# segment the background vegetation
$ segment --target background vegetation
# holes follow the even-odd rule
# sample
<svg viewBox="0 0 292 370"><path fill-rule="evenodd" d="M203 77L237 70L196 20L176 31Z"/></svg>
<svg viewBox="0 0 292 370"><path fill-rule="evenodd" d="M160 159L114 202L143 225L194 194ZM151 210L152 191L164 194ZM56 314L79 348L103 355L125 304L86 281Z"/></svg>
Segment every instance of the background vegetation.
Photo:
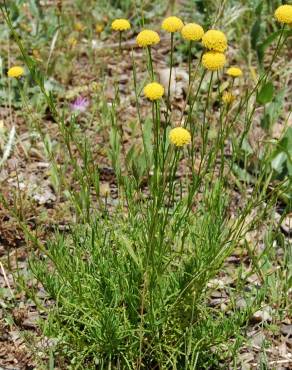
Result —
<svg viewBox="0 0 292 370"><path fill-rule="evenodd" d="M291 365L291 185L292 165L291 92L290 29L283 31L272 15L282 1L127 1L67 1L45 2L16 0L2 5L0 71L0 214L1 274L3 282L0 293L4 344L3 366L14 362L34 368L87 369L141 369L279 368ZM168 79L171 58L169 34L160 31L162 18L171 14L179 15L185 23L195 21L205 28L221 29L228 37L227 65L238 65L243 71L243 78L234 81L224 73L205 73L199 63L202 47L199 42L192 47L193 72L199 64L192 88L188 89L189 44L177 33L174 38L174 79L169 103L167 90L163 101L152 103L145 99L142 88L151 81L147 53L135 46L135 36L144 26L159 31L162 42L151 51L157 80ZM168 139L169 130L184 121L192 134L192 145L180 149L172 146ZM120 17L129 19L133 28L122 36L122 53L119 53L119 35L111 31L111 20ZM8 79L7 72L12 65L25 65L25 76L20 79ZM232 105L224 105L222 98L225 91L232 91L237 99ZM15 349L21 343L21 355Z"/></svg>

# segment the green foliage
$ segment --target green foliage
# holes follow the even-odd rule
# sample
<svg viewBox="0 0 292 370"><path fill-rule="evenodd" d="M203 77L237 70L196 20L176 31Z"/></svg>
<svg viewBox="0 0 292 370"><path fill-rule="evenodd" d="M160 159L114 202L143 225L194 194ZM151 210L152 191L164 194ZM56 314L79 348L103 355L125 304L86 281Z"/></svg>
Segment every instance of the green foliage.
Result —
<svg viewBox="0 0 292 370"><path fill-rule="evenodd" d="M273 82L265 82L258 93L257 98L257 102L260 104L266 104L272 101L274 94L274 87L272 83Z"/></svg>
<svg viewBox="0 0 292 370"><path fill-rule="evenodd" d="M262 21L261 16L263 8L263 1L258 1L258 3L256 7L255 6L255 11L256 19L251 29L250 38L251 36L251 45L254 50L258 49L257 48L261 33L262 29Z"/></svg>
<svg viewBox="0 0 292 370"><path fill-rule="evenodd" d="M255 41L251 44L255 43L255 45L253 45L254 49L258 50L257 51L258 59L261 66L263 63L264 54L268 47L280 36L282 31L280 30L278 31L277 31L268 36L263 42L259 43L256 43ZM254 38L256 39L255 35Z"/></svg>
<svg viewBox="0 0 292 370"><path fill-rule="evenodd" d="M284 90L278 92L273 98L271 102L266 106L264 111L264 115L261 121L261 125L264 129L269 130L273 127L274 124L279 118L283 109L283 105L286 92L286 89L282 89Z"/></svg>
<svg viewBox="0 0 292 370"><path fill-rule="evenodd" d="M96 365L102 367L111 362L113 366L120 366L131 369L138 363L147 368L157 365L171 368L188 366L192 368L192 362L196 357L196 366L203 369L211 348L215 350L214 355L220 357L220 345L236 333L238 326L244 324L250 313L251 307L256 308L260 301L253 300L246 310L241 312L231 309L227 317L206 307L205 298L207 284L218 272L235 239L229 233L225 218L227 199L221 198L222 184L216 183L213 189L209 190L196 215L191 216L190 225L184 224L176 231L175 226L181 216L178 212L172 216L172 220L165 231L167 239L162 240L163 245L156 245L155 259L149 264L149 251L147 247L147 238L152 237L147 232L146 226L138 222L138 213L128 219L122 214L117 214L115 218L102 221L98 219L92 221L90 225L73 227L69 236L58 234L48 244L48 257L40 261L38 257L31 261L31 267L37 279L42 283L50 298L56 302L45 325L45 334L55 338L58 350L65 356L71 358L71 365L86 363L89 369ZM191 230L189 237L183 238L186 228ZM183 352L185 348L189 348L187 357ZM142 219L147 215L139 214ZM115 230L110 226L115 223ZM163 251L163 255L159 255L159 251Z"/></svg>
<svg viewBox="0 0 292 370"><path fill-rule="evenodd" d="M292 129L290 126L284 135L281 140L277 143L272 155L272 159L271 163L272 167L280 178L287 176L292 180Z"/></svg>

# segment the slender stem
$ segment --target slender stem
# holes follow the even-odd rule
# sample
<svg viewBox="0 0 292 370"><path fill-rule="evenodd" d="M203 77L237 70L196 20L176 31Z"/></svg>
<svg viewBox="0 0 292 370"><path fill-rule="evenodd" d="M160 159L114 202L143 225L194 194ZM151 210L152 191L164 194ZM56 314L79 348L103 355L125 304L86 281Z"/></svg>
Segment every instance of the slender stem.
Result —
<svg viewBox="0 0 292 370"><path fill-rule="evenodd" d="M252 90L248 93L246 95L245 99L242 100L241 105L239 105L238 110L233 120L235 122L241 112L243 107L247 104L253 94L258 88L261 82L266 80L271 70L271 68L275 59L278 54L278 52L281 48L283 44L281 45L280 46L280 42L282 38L284 31L284 27L286 26L283 26L281 30L281 33L279 37L275 51L272 57L272 59L267 70L258 80L256 84Z"/></svg>
<svg viewBox="0 0 292 370"><path fill-rule="evenodd" d="M149 46L147 47L148 57L148 63L150 71L149 70L151 80L154 81L154 74L153 63L152 58L151 47Z"/></svg>
<svg viewBox="0 0 292 370"><path fill-rule="evenodd" d="M270 63L268 69L264 78L264 80L265 82L268 76L271 71L271 68L274 62L277 55L278 55L278 51L281 49L282 45L280 46L281 40L284 33L285 25L284 23L281 29L281 32L277 43L275 51L273 55Z"/></svg>
<svg viewBox="0 0 292 370"><path fill-rule="evenodd" d="M187 126L188 122L191 122L191 118L195 102L196 102L201 86L206 73L204 69L204 71L202 75L197 89L196 94L193 100L191 101L189 110L187 119L185 123L185 126Z"/></svg>
<svg viewBox="0 0 292 370"><path fill-rule="evenodd" d="M203 53L201 53L201 55L195 68L194 74L193 75L193 79L192 79L187 91L187 93L184 105L181 111L180 125L182 125L182 122L186 108L189 103L190 98L192 89L198 72L202 57ZM204 74L206 72L203 72L203 76ZM199 89L198 87L197 94ZM200 84L199 88L201 86ZM201 81L202 83L202 80Z"/></svg>
<svg viewBox="0 0 292 370"><path fill-rule="evenodd" d="M156 108L154 100L152 103L152 118L153 124L154 142L154 175L156 179L156 177L158 166L158 131L156 115ZM157 183L155 178L155 181L156 185L154 186L157 186Z"/></svg>
<svg viewBox="0 0 292 370"><path fill-rule="evenodd" d="M192 59L192 41L189 42L189 47L188 62L189 79L189 86L191 85L191 81L192 81L191 77L191 73Z"/></svg>
<svg viewBox="0 0 292 370"><path fill-rule="evenodd" d="M171 33L171 45L170 62L170 68L169 79L168 86L167 103L167 112L166 123L167 125L168 118L170 115L171 106L170 101L170 96L171 80L172 76L173 60L173 55L174 37L174 33Z"/></svg>
<svg viewBox="0 0 292 370"><path fill-rule="evenodd" d="M122 53L122 49L121 45L122 39L122 33L123 32L119 31L119 51L121 55Z"/></svg>
<svg viewBox="0 0 292 370"><path fill-rule="evenodd" d="M202 146L202 154L200 166L201 168L201 164L203 160L206 150L207 133L208 131L206 128L206 123L207 109L208 111L210 97L213 79L213 76L214 72L211 72L211 75L208 88L207 98L205 107L204 112L202 126L202 132L201 130L202 136L202 141L203 139Z"/></svg>
<svg viewBox="0 0 292 370"><path fill-rule="evenodd" d="M140 109L139 98L138 93L137 80L136 65L133 54L133 50L131 56L132 57L133 69L133 76L134 88L136 104L138 119L140 129L142 138L145 157L147 167L147 171L148 173L149 165L149 155L146 144L142 125L142 121Z"/></svg>

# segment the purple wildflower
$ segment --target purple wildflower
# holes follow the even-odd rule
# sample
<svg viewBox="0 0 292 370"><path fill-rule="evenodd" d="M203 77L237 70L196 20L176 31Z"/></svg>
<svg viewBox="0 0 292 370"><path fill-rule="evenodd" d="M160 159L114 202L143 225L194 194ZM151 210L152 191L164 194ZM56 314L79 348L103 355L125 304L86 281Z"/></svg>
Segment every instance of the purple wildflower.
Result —
<svg viewBox="0 0 292 370"><path fill-rule="evenodd" d="M89 102L88 99L81 96L80 95L72 104L71 102L71 107L72 111L77 112L85 112L88 106L89 106Z"/></svg>

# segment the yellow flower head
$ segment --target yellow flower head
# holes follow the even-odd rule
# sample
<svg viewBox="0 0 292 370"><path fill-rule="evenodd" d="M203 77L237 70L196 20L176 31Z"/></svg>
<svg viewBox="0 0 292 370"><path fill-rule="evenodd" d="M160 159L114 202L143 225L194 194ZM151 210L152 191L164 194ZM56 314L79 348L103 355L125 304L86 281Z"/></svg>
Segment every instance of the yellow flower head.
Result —
<svg viewBox="0 0 292 370"><path fill-rule="evenodd" d="M227 48L227 39L224 33L218 30L209 30L203 35L202 39L202 43L204 47L210 50L217 51L223 53Z"/></svg>
<svg viewBox="0 0 292 370"><path fill-rule="evenodd" d="M70 46L73 48L76 46L77 42L76 38L72 37L71 36L68 40L69 47Z"/></svg>
<svg viewBox="0 0 292 370"><path fill-rule="evenodd" d="M145 47L157 44L160 40L160 38L157 32L150 30L146 29L146 30L141 31L138 35L136 39L137 44L141 47Z"/></svg>
<svg viewBox="0 0 292 370"><path fill-rule="evenodd" d="M178 127L171 129L169 133L169 139L171 143L179 147L189 144L191 141L191 136L189 132L189 131L182 127Z"/></svg>
<svg viewBox="0 0 292 370"><path fill-rule="evenodd" d="M242 76L242 70L240 68L236 67L231 67L227 70L227 74L230 76L236 78L234 77L238 77Z"/></svg>
<svg viewBox="0 0 292 370"><path fill-rule="evenodd" d="M156 82L154 82L147 84L144 88L144 93L147 98L152 101L160 99L163 96L164 92L164 87L160 84Z"/></svg>
<svg viewBox="0 0 292 370"><path fill-rule="evenodd" d="M226 91L223 93L222 100L226 105L228 105L232 104L236 97L231 93L227 91Z"/></svg>
<svg viewBox="0 0 292 370"><path fill-rule="evenodd" d="M111 26L114 31L122 31L129 30L131 27L130 22L126 19L117 19L112 22Z"/></svg>
<svg viewBox="0 0 292 370"><path fill-rule="evenodd" d="M204 31L202 27L199 25L195 23L190 23L188 24L187 24L182 28L181 33L183 38L190 41L199 41L202 37L204 35Z"/></svg>
<svg viewBox="0 0 292 370"><path fill-rule="evenodd" d="M96 23L95 30L98 35L99 34L103 31L104 27L102 24L98 23L97 25Z"/></svg>
<svg viewBox="0 0 292 370"><path fill-rule="evenodd" d="M78 23L75 23L74 27L75 31L79 32L83 32L84 31L86 27L80 22L76 22Z"/></svg>
<svg viewBox="0 0 292 370"><path fill-rule="evenodd" d="M274 14L275 18L281 23L290 24L292 24L292 5L286 5L279 6L276 10Z"/></svg>
<svg viewBox="0 0 292 370"><path fill-rule="evenodd" d="M179 31L184 27L182 20L180 18L173 16L171 16L167 18L162 22L162 29L166 31L171 33Z"/></svg>
<svg viewBox="0 0 292 370"><path fill-rule="evenodd" d="M225 65L226 61L225 55L222 53L213 51L209 51L204 54L202 58L202 63L205 68L211 71L215 71L222 68Z"/></svg>
<svg viewBox="0 0 292 370"><path fill-rule="evenodd" d="M24 69L20 66L15 66L9 69L7 74L9 78L10 77L17 78L22 76L23 74L24 76Z"/></svg>

